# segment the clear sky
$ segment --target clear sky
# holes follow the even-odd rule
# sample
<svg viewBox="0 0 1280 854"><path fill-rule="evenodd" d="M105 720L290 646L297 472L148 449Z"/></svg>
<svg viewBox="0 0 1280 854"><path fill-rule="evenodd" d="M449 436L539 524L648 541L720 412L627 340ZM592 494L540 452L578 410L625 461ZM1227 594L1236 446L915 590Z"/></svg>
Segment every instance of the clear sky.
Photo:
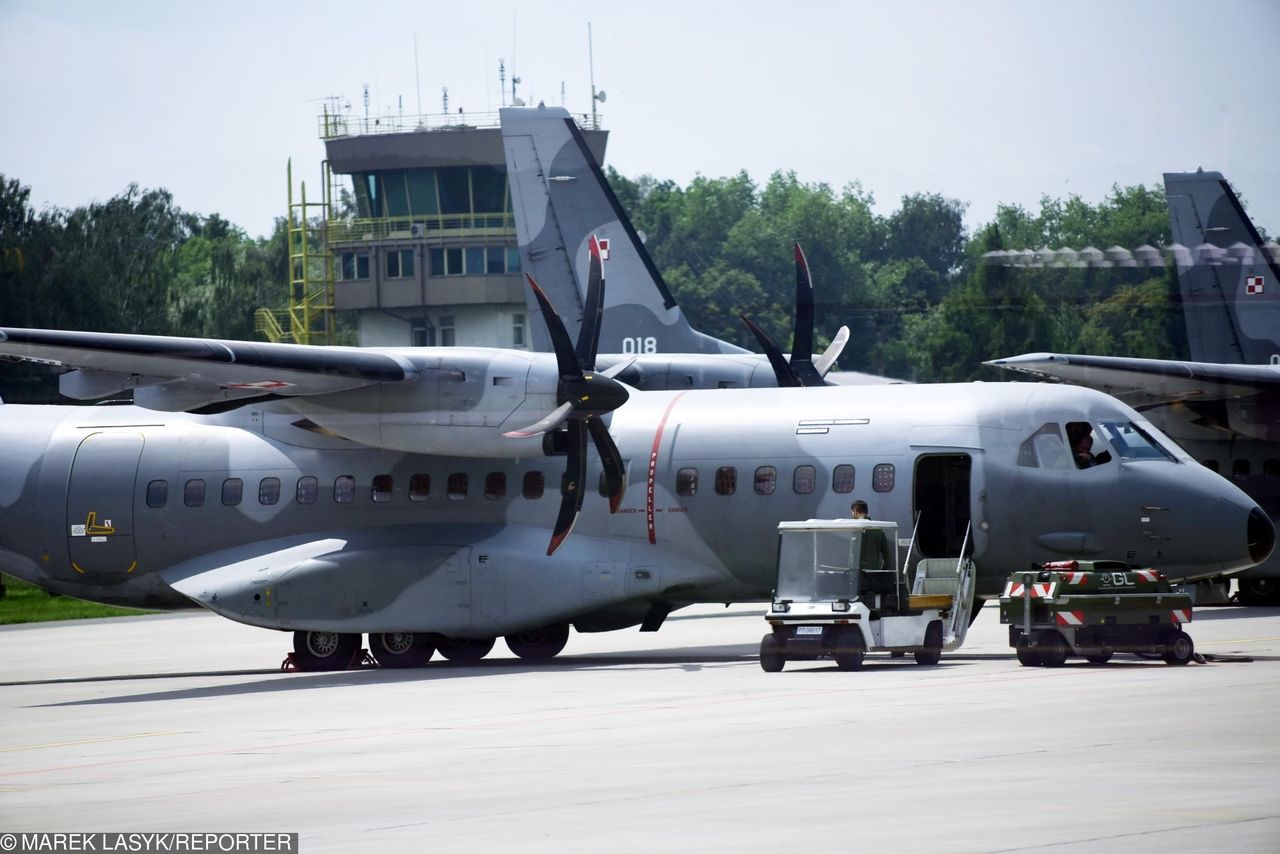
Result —
<svg viewBox="0 0 1280 854"><path fill-rule="evenodd" d="M745 170L761 185L775 169L794 169L802 181L861 182L887 215L908 192L937 192L969 202L969 227L989 220L999 202L1036 208L1042 194L1100 201L1114 184L1159 184L1163 170L1218 169L1234 182L1259 225L1280 234L1280 8L1276 0L1144 0L1065 3L997 0L874 2L648 0L628 3L527 0L471 2L205 2L0 0L0 173L29 185L36 205L76 206L115 195L131 184L169 189L182 209L220 214L255 235L265 234L286 206L286 159L293 157L295 176L317 185L324 152L316 131L323 97L340 95L360 117L367 83L371 113L441 111L441 87L448 86L450 111L489 112L501 106L498 59L523 79L517 94L530 103L564 104L573 112L591 111L587 22L593 27L595 84L608 94L600 109L611 134L607 162L631 178L647 173L685 184L698 173L715 178Z"/></svg>

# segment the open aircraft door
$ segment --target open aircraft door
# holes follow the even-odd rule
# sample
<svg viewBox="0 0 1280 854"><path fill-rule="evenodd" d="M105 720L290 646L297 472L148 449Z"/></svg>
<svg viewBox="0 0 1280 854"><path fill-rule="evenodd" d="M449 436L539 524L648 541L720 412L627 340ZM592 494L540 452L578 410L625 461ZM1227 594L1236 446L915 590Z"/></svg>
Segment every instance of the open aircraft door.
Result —
<svg viewBox="0 0 1280 854"><path fill-rule="evenodd" d="M963 548L970 553L973 548L972 538L965 544L972 516L970 494L971 490L972 458L968 453L925 453L916 458L913 495L914 512L919 520L916 545L919 555L926 558L959 557Z"/></svg>
<svg viewBox="0 0 1280 854"><path fill-rule="evenodd" d="M143 435L137 432L95 432L82 440L75 454L68 487L67 514L71 568L77 575L94 577L104 581L123 580L137 566L134 535L134 496L138 466L144 444Z"/></svg>

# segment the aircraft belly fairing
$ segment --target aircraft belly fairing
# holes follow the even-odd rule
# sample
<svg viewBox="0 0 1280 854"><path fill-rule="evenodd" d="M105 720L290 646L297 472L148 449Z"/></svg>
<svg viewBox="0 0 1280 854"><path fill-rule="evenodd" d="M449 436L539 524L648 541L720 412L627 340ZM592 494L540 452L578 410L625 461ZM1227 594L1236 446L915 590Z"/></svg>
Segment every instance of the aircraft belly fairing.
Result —
<svg viewBox="0 0 1280 854"><path fill-rule="evenodd" d="M343 531L321 538L294 537L237 547L188 560L161 573L176 590L225 617L264 628L353 632L433 632L455 637L489 637L523 631L635 602L659 601L671 589L699 590L726 580L724 571L664 550L639 549L589 535L571 537L554 558L543 555L546 529L525 525L418 525Z"/></svg>

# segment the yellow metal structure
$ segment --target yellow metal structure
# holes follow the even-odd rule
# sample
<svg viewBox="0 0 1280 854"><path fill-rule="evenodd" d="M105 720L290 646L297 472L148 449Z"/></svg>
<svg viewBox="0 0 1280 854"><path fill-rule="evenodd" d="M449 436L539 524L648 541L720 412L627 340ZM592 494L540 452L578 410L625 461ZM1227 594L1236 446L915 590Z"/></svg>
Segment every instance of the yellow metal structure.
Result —
<svg viewBox="0 0 1280 854"><path fill-rule="evenodd" d="M334 279L334 259L328 248L325 232L329 218L329 192L324 193L320 202L308 202L305 182L301 182L299 198L295 202L291 159L288 165L288 199L289 203L286 235L289 260L290 294L288 307L282 312L260 307L255 314L255 331L270 341L323 345L333 343L335 334ZM327 161L324 165L326 192L330 178Z"/></svg>

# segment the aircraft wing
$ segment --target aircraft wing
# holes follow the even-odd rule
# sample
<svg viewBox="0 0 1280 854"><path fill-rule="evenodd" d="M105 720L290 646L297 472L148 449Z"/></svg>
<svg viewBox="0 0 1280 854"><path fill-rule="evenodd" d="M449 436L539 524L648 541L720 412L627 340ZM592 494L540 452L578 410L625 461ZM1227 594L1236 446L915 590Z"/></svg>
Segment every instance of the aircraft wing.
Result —
<svg viewBox="0 0 1280 854"><path fill-rule="evenodd" d="M1219 400L1252 397L1263 393L1280 391L1280 365L1243 365L1097 356L1036 353L989 361L984 364L1025 373L1042 378L1090 387L1116 396L1136 407L1182 400Z"/></svg>
<svg viewBox="0 0 1280 854"><path fill-rule="evenodd" d="M0 328L0 357L72 368L60 378L60 391L70 398L93 399L132 389L137 404L164 411L214 410L250 398L327 394L373 384L401 382L413 378L417 372L409 362L383 351L344 347L330 347L123 334L29 329Z"/></svg>

